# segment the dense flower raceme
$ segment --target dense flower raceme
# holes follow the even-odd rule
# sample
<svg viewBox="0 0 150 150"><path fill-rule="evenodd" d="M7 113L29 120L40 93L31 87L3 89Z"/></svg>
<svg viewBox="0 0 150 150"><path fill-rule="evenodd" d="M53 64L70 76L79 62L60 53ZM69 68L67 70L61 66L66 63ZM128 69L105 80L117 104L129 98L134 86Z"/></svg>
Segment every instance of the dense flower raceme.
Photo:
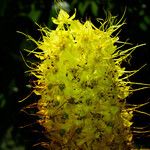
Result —
<svg viewBox="0 0 150 150"><path fill-rule="evenodd" d="M134 108L127 108L126 97L134 91L131 87L131 82L128 81L128 77L135 73L137 71L127 71L121 67L121 62L127 58L136 47L131 48L127 50L121 51L114 43L120 43L118 36L112 36L112 33L122 26L123 23L112 24L115 18L110 18L105 22L101 24L100 28L96 28L88 19L84 24L75 19L75 14L70 17L65 11L61 10L60 11L57 18L52 18L52 20L57 26L55 30L51 30L47 28L41 28L43 33L42 40L38 41L35 41L30 37L37 45L38 48L42 50L42 52L34 52L36 57L42 60L31 72L37 79L34 89L35 94L42 96L37 103L38 109L37 115L40 116L39 122L45 129L45 135L50 141L46 144L48 150L95 150L104 149L102 150L130 149L132 146L132 133L130 128L132 124L131 120L133 116L133 112ZM110 26L106 28L107 24Z"/></svg>

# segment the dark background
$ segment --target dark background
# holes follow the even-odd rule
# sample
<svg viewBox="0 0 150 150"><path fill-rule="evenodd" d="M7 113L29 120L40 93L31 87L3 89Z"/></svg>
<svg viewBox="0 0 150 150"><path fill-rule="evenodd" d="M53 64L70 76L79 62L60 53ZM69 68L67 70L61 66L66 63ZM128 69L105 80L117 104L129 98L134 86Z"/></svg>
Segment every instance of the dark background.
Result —
<svg viewBox="0 0 150 150"><path fill-rule="evenodd" d="M0 150L18 150L43 149L37 146L31 146L39 142L42 137L37 131L42 129L34 124L35 117L27 115L21 111L22 107L32 103L38 99L34 95L22 103L17 102L27 96L32 91L29 85L29 81L32 77L28 76L25 72L28 68L23 59L20 52L21 51L26 60L36 61L32 55L28 56L27 52L23 51L24 48L32 49L36 46L27 40L24 36L15 31L20 31L30 35L36 39L40 39L40 33L37 31L38 27L35 22L43 26L47 26L53 29L54 27L50 19L52 15L56 17L57 11L56 5L50 0L0 0ZM146 43L146 46L137 48L133 53L129 64L123 64L128 70L139 69L142 65L147 64L144 68L135 75L130 78L130 80L139 82L150 83L150 32L150 8L148 0L81 0L69 0L62 3L62 6L72 15L75 7L77 10L77 18L83 21L90 18L96 25L98 28L98 24L94 18L105 18L108 11L114 16L117 16L119 20L126 9L124 19L126 20L126 24L122 28L122 32L119 34L120 40L125 41L127 40L135 45L139 44ZM136 92L127 99L128 103L139 104L148 102L150 97L150 89L140 91ZM142 133L140 134L134 134L134 140L137 148L150 148L150 133ZM135 113L134 122L133 126L146 126L145 130L150 130L150 117L143 114ZM148 113L149 113L149 104L139 109ZM28 125L32 122L32 125Z"/></svg>

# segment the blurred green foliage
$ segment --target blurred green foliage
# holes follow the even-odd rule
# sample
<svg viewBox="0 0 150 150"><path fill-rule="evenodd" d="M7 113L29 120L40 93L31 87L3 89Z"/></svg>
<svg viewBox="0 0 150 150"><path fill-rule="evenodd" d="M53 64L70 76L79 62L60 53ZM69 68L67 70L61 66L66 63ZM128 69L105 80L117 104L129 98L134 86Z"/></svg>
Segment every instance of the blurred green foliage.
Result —
<svg viewBox="0 0 150 150"><path fill-rule="evenodd" d="M21 56L20 51L22 51L26 61L27 60L37 61L34 57L23 50L24 48L33 49L36 47L31 42L27 41L25 37L17 33L16 31L20 31L30 35L36 39L40 39L40 32L37 31L38 27L35 22L43 26L47 26L51 28L55 28L50 19L53 15L55 17L58 13L58 9L59 5L65 9L70 13L73 14L75 7L77 10L77 17L82 21L89 19L93 21L98 26L95 18L101 18L105 19L107 12L111 12L111 15L118 16L118 20L122 16L124 11L126 10L125 17L127 24L123 28L123 30L120 35L120 39L124 41L128 39L134 43L147 43L147 46L138 49L133 55L131 61L132 66L125 66L130 70L137 69L144 64L148 64L143 71L136 74L132 79L141 82L150 83L149 72L150 74L150 54L149 50L150 46L149 38L150 34L150 20L149 1L145 0L134 0L130 1L124 0L84 0L81 1L77 0L69 0L63 1L58 5L50 0L12 0L1 0L0 3L0 70L0 143L0 150L24 150L37 149L31 146L41 139L39 136L35 137L30 135L33 134L32 124L30 128L19 129L24 125L29 124L34 118L22 114L20 110L27 105L34 102L35 97L33 96L30 100L19 103L18 100L22 99L30 93L31 89L28 81L33 78L28 76L25 72L28 68ZM143 103L147 101L149 97L150 90L147 90L139 92L129 98L134 103ZM134 135L135 143L138 147L145 147L150 148L149 140L150 136L146 134ZM144 126L149 126L150 124L149 118L141 116L139 117L135 113L135 125ZM147 111L149 108L142 108Z"/></svg>

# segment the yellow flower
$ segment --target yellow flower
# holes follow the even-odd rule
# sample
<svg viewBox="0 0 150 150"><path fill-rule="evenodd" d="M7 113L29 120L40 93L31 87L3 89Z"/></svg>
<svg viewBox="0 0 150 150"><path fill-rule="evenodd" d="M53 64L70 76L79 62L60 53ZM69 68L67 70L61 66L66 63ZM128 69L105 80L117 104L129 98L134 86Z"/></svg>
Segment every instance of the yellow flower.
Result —
<svg viewBox="0 0 150 150"><path fill-rule="evenodd" d="M113 25L110 20L110 26L107 30L104 27L106 23L102 24L100 28L96 28L90 20L82 24L79 20L75 20L75 14L70 17L64 10L60 10L57 18L52 18L53 23L57 24L56 30L48 30L42 27L41 29L44 33L41 41L36 42L39 49L43 51L42 53L37 53L36 56L41 59L41 63L38 64L36 69L31 72L38 78L35 87L35 93L42 96L41 97L37 104L39 111L37 115L41 116L40 123L46 130L46 134L49 139L48 145L48 149L53 149L57 150L61 149L66 150L68 149L73 150L85 149L89 150L92 149L96 150L103 149L128 149L132 147L131 142L132 138L132 134L130 130L132 115L132 110L129 114L126 110L126 105L125 100L132 90L128 78L130 73L132 74L136 72L129 71L127 75L125 69L121 67L121 62L128 57L130 53L134 48L121 52L118 49L116 45L119 39L117 36L112 37L112 33L118 29L122 24Z"/></svg>
<svg viewBox="0 0 150 150"><path fill-rule="evenodd" d="M64 24L70 24L71 22L75 17L75 13L74 12L73 16L70 17L67 13L66 11L65 13L65 11L61 9L59 13L57 18L54 18L52 17L53 24L54 23L60 26L57 27L61 26L60 27Z"/></svg>

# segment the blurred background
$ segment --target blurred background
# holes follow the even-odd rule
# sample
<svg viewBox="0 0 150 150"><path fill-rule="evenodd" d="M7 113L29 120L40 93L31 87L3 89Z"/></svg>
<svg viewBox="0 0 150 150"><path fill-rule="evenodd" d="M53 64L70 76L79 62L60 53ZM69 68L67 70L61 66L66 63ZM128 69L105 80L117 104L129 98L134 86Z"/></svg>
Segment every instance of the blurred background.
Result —
<svg viewBox="0 0 150 150"><path fill-rule="evenodd" d="M34 124L36 117L28 115L21 111L23 107L35 102L38 98L34 95L25 101L21 102L17 102L30 94L32 90L28 83L34 78L24 72L29 69L23 59L21 53L22 53L25 60L32 60L32 62L37 61L32 55L27 55L29 54L22 49L28 49L32 50L36 47L32 42L28 41L26 37L16 32L20 31L31 36L37 40L40 39L41 35L35 22L42 26L47 26L52 29L56 28L51 21L51 16L56 17L58 12L58 6L51 0L0 0L0 150L28 150L32 149L43 150L40 146L34 145L37 143L43 138L38 131L42 129ZM112 16L117 16L118 20L120 19L125 12L124 20L126 20L126 24L122 27L122 31L119 35L121 41L127 41L133 43L133 47L138 44L146 43L145 46L137 48L133 53L129 64L121 64L129 70L137 69L146 64L147 64L144 68L135 75L130 78L130 80L138 82L150 83L150 10L149 1L145 0L71 0L67 0L59 3L63 8L71 14L73 14L76 7L77 11L77 18L83 21L90 19L99 28L99 24L96 22L96 18L101 18L105 19L106 15L106 12L111 12ZM133 126L144 127L144 130L139 128L139 133L134 133L134 142L137 148L145 148L150 149L150 116L134 112L135 115L133 119L134 123ZM139 104L148 102L150 97L150 89L140 91L136 92L126 99L129 104ZM148 104L138 109L150 113ZM149 132L141 132L145 130ZM33 109L32 111L37 111Z"/></svg>

